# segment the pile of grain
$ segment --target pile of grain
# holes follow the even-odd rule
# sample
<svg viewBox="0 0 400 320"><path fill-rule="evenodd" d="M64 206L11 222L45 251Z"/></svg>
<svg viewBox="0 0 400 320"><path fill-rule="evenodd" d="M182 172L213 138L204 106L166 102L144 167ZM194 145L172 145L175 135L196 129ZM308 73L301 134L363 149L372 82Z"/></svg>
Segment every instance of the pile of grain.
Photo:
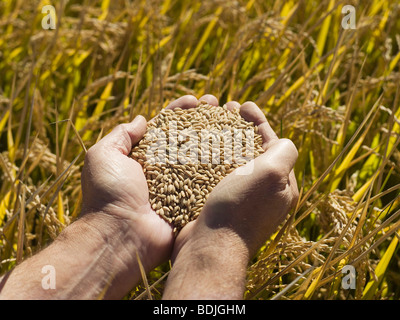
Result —
<svg viewBox="0 0 400 320"><path fill-rule="evenodd" d="M245 121L240 115L238 110L230 111L223 107L212 106L202 102L197 108L185 109L163 109L158 116L148 123L147 132L143 138L132 150L131 157L141 164L148 184L151 207L163 218L172 225L176 234L189 222L197 218L209 194L221 180L235 169L264 152L262 148L262 139L253 123Z"/></svg>

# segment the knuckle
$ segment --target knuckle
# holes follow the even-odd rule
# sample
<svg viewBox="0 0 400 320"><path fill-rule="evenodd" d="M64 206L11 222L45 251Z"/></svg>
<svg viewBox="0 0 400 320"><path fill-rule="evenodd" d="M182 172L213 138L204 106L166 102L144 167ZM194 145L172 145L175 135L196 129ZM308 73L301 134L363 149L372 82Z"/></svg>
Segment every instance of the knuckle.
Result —
<svg viewBox="0 0 400 320"><path fill-rule="evenodd" d="M296 155L296 158L298 155L298 151L296 147L292 141L292 140L285 138L281 138L278 143L282 145L288 152L292 152L291 153Z"/></svg>
<svg viewBox="0 0 400 320"><path fill-rule="evenodd" d="M122 134L123 135L127 135L129 132L128 128L129 124L125 123L123 123L118 125L117 125L116 129L118 133Z"/></svg>
<svg viewBox="0 0 400 320"><path fill-rule="evenodd" d="M282 180L282 171L280 168L280 166L270 162L264 162L262 165L262 171L264 172L265 176L269 182L274 183L275 183Z"/></svg>
<svg viewBox="0 0 400 320"><path fill-rule="evenodd" d="M92 161L93 157L95 156L97 152L96 149L97 151L97 147L98 146L94 145L88 149L85 155L85 163L88 162Z"/></svg>
<svg viewBox="0 0 400 320"><path fill-rule="evenodd" d="M281 182L283 177L282 172L278 166L274 166L270 165L268 167L268 180L273 183L276 183Z"/></svg>
<svg viewBox="0 0 400 320"><path fill-rule="evenodd" d="M128 123L122 123L124 124L119 124L116 128L117 132L117 136L120 138L115 141L114 147L118 148L121 152L126 152L127 145L128 146L132 146L132 141L131 136L139 135L138 134L137 128L133 127Z"/></svg>

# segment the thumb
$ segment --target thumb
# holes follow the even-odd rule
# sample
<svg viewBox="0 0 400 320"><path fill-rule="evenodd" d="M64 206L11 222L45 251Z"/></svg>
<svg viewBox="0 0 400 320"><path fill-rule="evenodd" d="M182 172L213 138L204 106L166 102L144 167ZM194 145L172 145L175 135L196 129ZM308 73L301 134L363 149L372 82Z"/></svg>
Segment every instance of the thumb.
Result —
<svg viewBox="0 0 400 320"><path fill-rule="evenodd" d="M296 147L292 141L288 139L283 138L274 143L266 152L268 159L272 166L275 166L281 169L283 174L287 177L294 167L298 157L298 152Z"/></svg>
<svg viewBox="0 0 400 320"><path fill-rule="evenodd" d="M97 145L108 149L113 149L117 150L123 154L127 155L131 152L132 148L144 135L146 131L147 125L146 119L142 116L138 115L132 122L118 125L107 135L98 142Z"/></svg>
<svg viewBox="0 0 400 320"><path fill-rule="evenodd" d="M265 153L256 158L254 167L256 176L264 176L268 171L269 175L275 175L278 177L288 177L294 166L298 157L298 153L297 149L291 140L287 139L280 139L275 142L267 149Z"/></svg>

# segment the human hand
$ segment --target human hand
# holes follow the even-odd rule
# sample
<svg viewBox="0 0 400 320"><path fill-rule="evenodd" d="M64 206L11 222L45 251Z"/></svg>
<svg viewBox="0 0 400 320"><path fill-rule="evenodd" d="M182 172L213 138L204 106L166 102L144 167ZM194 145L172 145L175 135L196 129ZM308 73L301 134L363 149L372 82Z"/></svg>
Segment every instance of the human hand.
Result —
<svg viewBox="0 0 400 320"><path fill-rule="evenodd" d="M240 298L243 292L246 267L249 259L276 229L285 218L298 199L298 189L293 170L294 165L298 155L295 147L291 141L286 139L278 139L261 110L252 102L247 102L241 106L236 102L228 102L228 109L240 108L240 113L245 120L254 122L258 127L263 139L263 148L265 152L246 166L253 165L252 170L246 170L249 175L237 175L237 169L226 177L212 190L198 219L190 223L182 229L175 243L173 255L175 263L169 277L164 297L168 299L181 298ZM195 291L191 289L201 276L204 281Z"/></svg>
<svg viewBox="0 0 400 320"><path fill-rule="evenodd" d="M89 149L86 155L82 176L83 207L82 212L83 216L96 216L89 221L99 230L110 229L110 224L115 226L116 230L126 230L124 243L132 242L140 249L139 256L147 272L170 258L174 241L172 226L154 212L150 205L147 182L140 164L128 156L132 148L143 136L146 130L146 120L139 115L133 122L119 125L110 133ZM178 108L192 108L197 106L200 101L193 96L186 95L170 103L167 108L171 109ZM218 102L215 97L208 95L199 98L211 104ZM136 261L136 255L131 258Z"/></svg>
<svg viewBox="0 0 400 320"><path fill-rule="evenodd" d="M287 214L296 203L298 199L298 189L293 169L297 156L297 149L289 139L279 139L270 126L265 116L255 103L247 102L241 106L236 102L227 102L228 109L240 108L240 113L244 119L257 125L262 136L264 153L254 160L253 166L248 175L238 175L236 170L222 180L211 192L198 219L188 224L180 233L175 245L173 257L177 256L180 248L192 235L206 233L211 230L217 230L228 231L237 235L245 244L250 257L271 234L285 218Z"/></svg>
<svg viewBox="0 0 400 320"><path fill-rule="evenodd" d="M133 247L138 249L139 258L146 269L150 269L169 258L173 242L173 237L170 225L157 216L150 206L149 202L147 184L143 171L139 163L128 157L133 145L142 138L146 130L146 119L139 115L130 123L118 125L106 136L88 150L82 172L82 192L83 196L82 211L82 219L102 233L105 238L115 238L114 229L123 239L120 245L126 246L127 257L120 257L129 265L137 263L135 252L129 252Z"/></svg>
<svg viewBox="0 0 400 320"><path fill-rule="evenodd" d="M150 207L147 183L141 166L134 160L128 156L134 144L140 140L146 131L146 120L139 115L133 122L117 126L114 130L89 149L86 155L82 176L82 184L83 200L81 217L65 229L52 243L37 254L23 262L2 278L0 278L0 299L120 299L141 280L141 270L137 257L147 272L170 257L174 239L172 227L155 213ZM53 290L43 290L43 266L51 266L58 280ZM189 108L197 106L199 101L193 96L185 96L171 103L167 108ZM207 96L200 99L206 100Z"/></svg>

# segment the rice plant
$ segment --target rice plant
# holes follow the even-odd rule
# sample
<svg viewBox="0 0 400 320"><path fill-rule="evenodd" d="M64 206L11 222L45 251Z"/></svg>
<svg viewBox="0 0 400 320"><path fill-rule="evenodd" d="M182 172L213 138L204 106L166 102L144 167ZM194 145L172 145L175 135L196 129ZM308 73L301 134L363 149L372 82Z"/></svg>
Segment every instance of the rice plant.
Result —
<svg viewBox="0 0 400 320"><path fill-rule="evenodd" d="M286 221L259 251L249 265L245 299L400 299L400 258L398 249L400 220L400 138L400 3L389 0L354 1L330 0L312 1L278 0L223 1L177 0L91 0L77 1L1 0L0 8L0 274L4 273L51 242L62 230L79 216L81 204L80 174L86 150L115 126L140 114L149 120L171 101L185 94L201 95L209 93L219 97L221 105L227 101L254 101L261 107L278 136L292 139L300 152L295 171L300 191L299 202ZM148 274L148 289L155 298L160 298L170 266L165 264ZM341 11L345 5L353 5L356 28L344 28L342 22L349 13ZM49 18L42 8L46 5L54 5L55 28L43 28L42 21ZM346 266L354 267L357 283L353 289L345 287ZM145 286L139 285L125 298L140 299L148 297Z"/></svg>

